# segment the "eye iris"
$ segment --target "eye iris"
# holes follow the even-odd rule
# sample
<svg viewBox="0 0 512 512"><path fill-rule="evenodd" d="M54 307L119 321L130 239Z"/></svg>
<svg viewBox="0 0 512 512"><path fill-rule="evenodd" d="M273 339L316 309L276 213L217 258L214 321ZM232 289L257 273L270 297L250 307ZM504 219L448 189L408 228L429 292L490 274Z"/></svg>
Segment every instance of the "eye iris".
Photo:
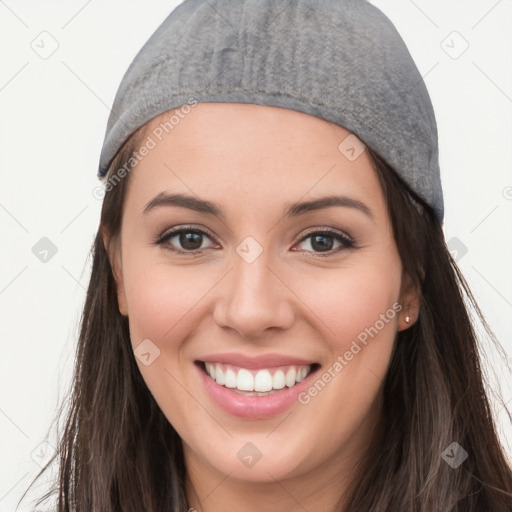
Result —
<svg viewBox="0 0 512 512"><path fill-rule="evenodd" d="M333 240L331 236L321 235L314 235L311 240L311 244L312 248L321 252L331 250L333 246Z"/></svg>
<svg viewBox="0 0 512 512"><path fill-rule="evenodd" d="M192 250L200 248L202 241L202 235L197 233L189 232L182 232L179 236L179 241L181 245L184 249L188 249Z"/></svg>

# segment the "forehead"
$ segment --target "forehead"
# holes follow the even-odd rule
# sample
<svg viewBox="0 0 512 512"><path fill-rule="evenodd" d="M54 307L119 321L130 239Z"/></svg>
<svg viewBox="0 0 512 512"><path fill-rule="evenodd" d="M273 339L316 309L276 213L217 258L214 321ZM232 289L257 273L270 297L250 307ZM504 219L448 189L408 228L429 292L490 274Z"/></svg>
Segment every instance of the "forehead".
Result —
<svg viewBox="0 0 512 512"><path fill-rule="evenodd" d="M345 128L315 117L288 109L250 104L222 103L199 103L189 109L183 110L178 109L162 114L147 124L139 150L145 145L149 148L131 173L129 195L135 197L137 203L149 200L161 192L188 192L203 198L243 206L294 201L304 196L311 199L327 194L340 193L373 203L373 209L382 209L384 205L378 178L363 144Z"/></svg>

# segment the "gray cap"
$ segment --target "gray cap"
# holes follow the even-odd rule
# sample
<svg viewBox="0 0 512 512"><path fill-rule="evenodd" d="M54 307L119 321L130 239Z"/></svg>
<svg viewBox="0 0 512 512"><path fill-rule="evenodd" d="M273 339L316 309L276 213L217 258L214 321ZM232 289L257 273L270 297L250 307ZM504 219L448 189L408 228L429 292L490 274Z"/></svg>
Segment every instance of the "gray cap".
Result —
<svg viewBox="0 0 512 512"><path fill-rule="evenodd" d="M364 0L185 0L166 18L133 60L119 87L108 123L100 158L99 177L104 176L112 160L130 134L157 115L194 101L209 102L248 103L281 107L309 114L343 126L381 156L421 198L434 209L438 222L443 223L444 208L439 165L437 126L431 101L423 80L404 42L391 22L380 10Z"/></svg>

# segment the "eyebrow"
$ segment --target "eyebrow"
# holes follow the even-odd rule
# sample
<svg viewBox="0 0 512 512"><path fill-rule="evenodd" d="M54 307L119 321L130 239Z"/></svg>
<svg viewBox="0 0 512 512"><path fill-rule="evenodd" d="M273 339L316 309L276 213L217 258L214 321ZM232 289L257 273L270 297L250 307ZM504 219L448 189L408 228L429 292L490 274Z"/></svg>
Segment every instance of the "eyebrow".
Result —
<svg viewBox="0 0 512 512"><path fill-rule="evenodd" d="M287 206L285 212L284 217L296 217L311 212L332 207L343 207L355 209L367 215L370 219L375 220L371 211L365 204L358 200L347 196L342 196L333 195L314 200L294 203ZM175 206L187 208L202 213L213 215L224 220L225 216L218 206L211 202L187 195L183 194L168 194L163 192L147 203L143 212L145 215L155 208L162 206Z"/></svg>
<svg viewBox="0 0 512 512"><path fill-rule="evenodd" d="M344 196L331 195L315 200L294 203L288 206L285 212L285 216L290 217L298 216L307 213L330 207L346 207L355 209L367 215L370 219L374 220L374 217L370 209L362 202L356 199Z"/></svg>
<svg viewBox="0 0 512 512"><path fill-rule="evenodd" d="M181 194L168 194L163 192L147 203L143 211L145 215L155 208L161 206L175 206L187 208L198 212L210 214L223 219L225 217L223 213L214 203L196 198L192 196Z"/></svg>

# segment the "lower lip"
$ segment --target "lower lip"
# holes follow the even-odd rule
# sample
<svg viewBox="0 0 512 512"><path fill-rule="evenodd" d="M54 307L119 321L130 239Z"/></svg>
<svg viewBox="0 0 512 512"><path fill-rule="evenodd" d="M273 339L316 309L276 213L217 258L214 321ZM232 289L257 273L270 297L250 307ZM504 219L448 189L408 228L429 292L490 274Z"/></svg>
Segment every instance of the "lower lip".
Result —
<svg viewBox="0 0 512 512"><path fill-rule="evenodd" d="M262 419L272 417L284 412L291 407L293 403L298 402L298 395L308 387L312 376L316 371L312 372L303 380L290 388L285 388L267 396L248 396L237 393L226 387L218 384L204 372L204 371L198 364L198 370L205 386L209 394L215 403L225 411L233 415L249 419Z"/></svg>

